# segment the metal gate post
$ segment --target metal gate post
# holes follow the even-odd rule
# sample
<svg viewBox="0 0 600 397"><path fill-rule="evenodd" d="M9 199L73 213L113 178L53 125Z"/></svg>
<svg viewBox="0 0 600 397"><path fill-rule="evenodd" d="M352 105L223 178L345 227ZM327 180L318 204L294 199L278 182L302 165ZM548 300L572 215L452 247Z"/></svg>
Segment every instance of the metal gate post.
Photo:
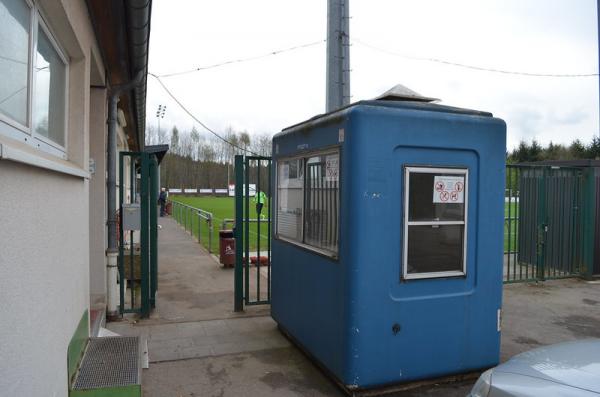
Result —
<svg viewBox="0 0 600 397"><path fill-rule="evenodd" d="M547 221L546 207L547 203L546 185L547 171L545 166L542 170L542 176L539 181L538 202L538 212L537 216L538 220L538 233L537 250L536 279L543 281L545 278L545 262L546 238L548 226Z"/></svg>
<svg viewBox="0 0 600 397"><path fill-rule="evenodd" d="M210 255L212 252L212 240L213 226L213 222L212 217L211 215L208 221L208 251Z"/></svg>
<svg viewBox="0 0 600 397"><path fill-rule="evenodd" d="M150 312L149 279L149 232L149 208L150 204L149 197L149 177L148 173L149 169L149 157L148 153L140 152L141 164L141 188L140 195L141 217L140 243L141 255L141 313L142 317L148 317Z"/></svg>
<svg viewBox="0 0 600 397"><path fill-rule="evenodd" d="M243 261L244 273L244 302L249 303L250 291L249 276L250 260L249 255L250 237L249 233L250 229L250 215L249 200L250 194L249 190L250 174L249 172L250 168L250 162L246 156L244 159L244 188L245 198L242 194L242 198L244 203L244 208L245 218L243 223L239 225L243 230L244 253L245 253Z"/></svg>
<svg viewBox="0 0 600 397"><path fill-rule="evenodd" d="M151 154L149 164L150 190L149 199L150 221L150 237L149 241L150 249L150 304L153 309L156 305L156 294L158 283L157 272L158 260L157 237L157 220L158 182L157 172L158 168L156 156Z"/></svg>
<svg viewBox="0 0 600 397"><path fill-rule="evenodd" d="M134 230L129 230L129 270L131 286L130 287L130 296L131 304L130 311L136 311L135 296L135 269ZM134 152L130 152L129 155L130 164L129 171L129 179L130 189L129 194L130 196L129 203L133 203L136 202L137 192L136 183L136 158L140 165L141 163L141 158Z"/></svg>
<svg viewBox="0 0 600 397"><path fill-rule="evenodd" d="M200 237L200 230L202 225L202 221L200 221L200 212L198 212L198 244L202 245L202 239Z"/></svg>
<svg viewBox="0 0 600 397"><path fill-rule="evenodd" d="M122 211L122 207L124 196L124 179L123 174L124 166L124 153L120 151L119 156L119 212L120 216L119 217L119 257L118 261L119 283L120 300L119 309L121 316L124 312L125 277L124 270L124 236Z"/></svg>
<svg viewBox="0 0 600 397"><path fill-rule="evenodd" d="M243 269L242 265L243 257L243 240L242 236L243 232L243 191L242 191L244 184L243 176L244 166L244 156L240 155L235 155L235 220L234 231L236 255L234 278L234 311L239 312L244 310L243 305Z"/></svg>
<svg viewBox="0 0 600 397"><path fill-rule="evenodd" d="M268 224L267 229L267 260L268 264L267 273L267 299L270 303L271 297L271 234L272 210L272 186L275 180L272 171L272 159L269 159L268 162L268 194L267 198L268 202L267 211Z"/></svg>
<svg viewBox="0 0 600 397"><path fill-rule="evenodd" d="M260 242L261 238L260 227L260 216L257 212L256 216L257 220L256 232L257 236L257 251L256 258L257 256L256 267L256 271L257 275L256 280L257 286L256 291L257 301L260 301L260 262ZM257 175L255 193L255 199L259 199L258 195L260 191L260 173L261 161L259 158L257 161ZM246 198L249 200L249 197Z"/></svg>
<svg viewBox="0 0 600 397"><path fill-rule="evenodd" d="M596 240L600 238L597 234L598 230L595 224L595 220L598 216L597 211L598 194L600 194L600 190L597 186L596 177L594 168L591 167L586 169L582 172L580 189L581 191L579 205L581 209L580 216L581 223L579 229L579 236L581 236L580 263L580 273L584 278L591 279L593 275L595 265L594 261Z"/></svg>

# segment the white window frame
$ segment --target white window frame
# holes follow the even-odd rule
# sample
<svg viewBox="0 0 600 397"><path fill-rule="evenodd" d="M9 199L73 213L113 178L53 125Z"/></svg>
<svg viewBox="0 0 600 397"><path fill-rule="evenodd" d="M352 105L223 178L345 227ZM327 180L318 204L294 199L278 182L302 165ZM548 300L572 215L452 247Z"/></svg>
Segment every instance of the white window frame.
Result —
<svg viewBox="0 0 600 397"><path fill-rule="evenodd" d="M340 247L341 205L341 175L342 171L341 160L342 155L340 146L336 146L292 156L279 158L276 160L275 175L275 190L276 194L275 207L275 231L274 236L275 238L327 257L338 260ZM312 157L330 155L337 154L339 159L338 166L338 188L339 192L338 197L339 202L337 208L338 213L337 220L337 247L335 251L315 246L305 242L305 227L306 205L306 195L307 167L308 159ZM285 236L279 235L278 230L279 180L279 163L287 161L297 160L302 159L303 174L302 189L302 206L301 229L301 236L300 240L293 239Z"/></svg>
<svg viewBox="0 0 600 397"><path fill-rule="evenodd" d="M65 51L56 40L56 36L46 21L43 12L34 0L21 0L30 8L30 18L28 51L29 55L28 63L27 96L27 125L23 125L10 117L0 113L0 135L4 135L62 159L67 159L68 147L68 114L69 92L69 61ZM40 26L48 38L52 46L65 66L65 80L64 129L64 146L48 138L36 133L33 127L33 102L35 93L33 68L34 69L36 62L38 35Z"/></svg>
<svg viewBox="0 0 600 397"><path fill-rule="evenodd" d="M416 279L423 279L447 277L461 277L466 276L467 270L467 255L468 203L469 173L467 168L409 166L404 166L404 202L403 235L402 278L407 280ZM409 221L410 174L412 173L449 174L455 174L464 175L465 180L464 195L464 212L462 221ZM433 226L450 225L463 225L462 258L462 271L429 272L423 273L408 273L408 248L409 226L427 226L429 225Z"/></svg>

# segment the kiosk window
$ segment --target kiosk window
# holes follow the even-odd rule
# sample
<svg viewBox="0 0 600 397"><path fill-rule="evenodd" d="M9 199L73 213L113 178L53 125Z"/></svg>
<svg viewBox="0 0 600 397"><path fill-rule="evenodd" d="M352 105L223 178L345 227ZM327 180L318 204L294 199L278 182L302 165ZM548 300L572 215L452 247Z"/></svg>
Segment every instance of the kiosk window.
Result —
<svg viewBox="0 0 600 397"><path fill-rule="evenodd" d="M336 256L338 251L339 229L339 151L331 151L315 154L309 157L279 160L277 164L277 209L276 228L277 236L304 246L312 247L327 255Z"/></svg>
<svg viewBox="0 0 600 397"><path fill-rule="evenodd" d="M465 274L466 235L467 193L468 169L420 167L406 167L404 177L405 206L404 211L403 278L407 279L461 276Z"/></svg>
<svg viewBox="0 0 600 397"><path fill-rule="evenodd" d="M304 188L303 184L304 180L303 175L303 159L293 159L291 160L279 161L277 165L277 221L276 230L278 235L296 241L302 241L302 226L303 204Z"/></svg>
<svg viewBox="0 0 600 397"><path fill-rule="evenodd" d="M305 226L305 243L309 245L337 253L338 238L337 234L338 228L339 184L338 178L339 166L339 154L335 154L315 156L308 159L306 165Z"/></svg>

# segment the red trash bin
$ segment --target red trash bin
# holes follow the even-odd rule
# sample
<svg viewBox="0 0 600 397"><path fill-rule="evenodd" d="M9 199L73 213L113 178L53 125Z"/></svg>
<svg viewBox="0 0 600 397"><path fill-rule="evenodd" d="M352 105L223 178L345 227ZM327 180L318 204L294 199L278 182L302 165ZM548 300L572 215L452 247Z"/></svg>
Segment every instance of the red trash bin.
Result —
<svg viewBox="0 0 600 397"><path fill-rule="evenodd" d="M235 263L235 241L234 234L232 230L220 230L219 233L219 247L220 255L219 257L220 263L224 265L224 267L234 267Z"/></svg>

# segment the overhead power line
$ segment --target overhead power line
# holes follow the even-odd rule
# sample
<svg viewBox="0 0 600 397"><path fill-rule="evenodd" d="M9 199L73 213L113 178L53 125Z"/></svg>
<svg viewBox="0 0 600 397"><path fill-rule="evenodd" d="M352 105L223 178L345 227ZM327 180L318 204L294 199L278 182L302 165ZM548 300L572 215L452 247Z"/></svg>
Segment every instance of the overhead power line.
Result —
<svg viewBox="0 0 600 397"><path fill-rule="evenodd" d="M200 125L209 132L222 141L228 144L233 147L238 149L244 152L249 153L256 156L260 156L258 154L245 148L241 147L225 138L215 131L209 127L190 112L174 95L162 81L159 76L152 73L147 73L151 76L155 78L170 97L193 119Z"/></svg>
<svg viewBox="0 0 600 397"><path fill-rule="evenodd" d="M437 58L412 56L388 50L369 44L355 38L351 38L351 41L357 44L371 49L377 51L391 55L407 59L441 64L479 71L523 76L536 77L570 78L594 77L600 75L597 73L580 73L566 74L544 73L537 73L516 71L499 69L466 64L455 62Z"/></svg>
<svg viewBox="0 0 600 397"><path fill-rule="evenodd" d="M210 65L199 67L193 69L165 74L157 75L157 77L169 77L187 74L199 71L211 69L231 64L246 62L260 59L269 57L296 50L305 48L310 47L321 44L326 42L326 40L320 40L312 42L295 46L277 50L267 53L259 55L236 59L226 61Z"/></svg>

